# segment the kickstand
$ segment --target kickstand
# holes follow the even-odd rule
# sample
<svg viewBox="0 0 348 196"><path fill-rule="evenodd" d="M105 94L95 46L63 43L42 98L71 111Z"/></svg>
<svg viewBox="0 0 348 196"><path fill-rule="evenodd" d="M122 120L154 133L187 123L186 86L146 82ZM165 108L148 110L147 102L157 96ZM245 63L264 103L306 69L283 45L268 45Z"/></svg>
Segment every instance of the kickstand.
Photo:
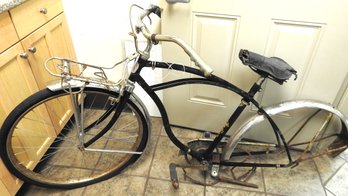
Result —
<svg viewBox="0 0 348 196"><path fill-rule="evenodd" d="M194 165L196 164L183 165L172 163L170 163L169 167L170 173L170 177L172 184L175 189L178 189L179 187L179 180L178 180L176 168L179 167L183 169L185 179L187 178L193 182L197 184L206 185L205 183L202 183L198 181L193 179L192 177L188 176L188 175L185 169L188 168L198 169L202 171L207 171L208 169L208 165L204 164L200 164Z"/></svg>

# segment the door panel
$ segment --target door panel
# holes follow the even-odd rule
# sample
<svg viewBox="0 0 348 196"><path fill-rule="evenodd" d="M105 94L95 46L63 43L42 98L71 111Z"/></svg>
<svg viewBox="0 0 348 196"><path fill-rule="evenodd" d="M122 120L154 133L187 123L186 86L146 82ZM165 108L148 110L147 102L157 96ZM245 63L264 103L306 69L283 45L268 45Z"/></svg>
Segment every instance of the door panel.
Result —
<svg viewBox="0 0 348 196"><path fill-rule="evenodd" d="M219 65L215 67L214 73L225 78L230 78L232 67L232 57L234 53L238 29L239 19L238 17L229 16L214 14L195 13L193 15L193 36L192 45L208 64L214 64ZM223 89L218 89L208 86L203 86L195 85L190 87L189 96L190 96L189 101L225 107L229 105L228 100L229 102L228 96L225 97ZM220 34L223 36L211 39L211 35L216 35ZM222 38L229 38L226 40ZM211 48L217 48L214 50Z"/></svg>
<svg viewBox="0 0 348 196"><path fill-rule="evenodd" d="M346 116L348 116L348 72L342 85L338 95L335 101L335 106L337 106L340 111Z"/></svg>
<svg viewBox="0 0 348 196"><path fill-rule="evenodd" d="M215 74L231 82L245 90L249 89L259 76L239 61L238 55L239 49L247 49L266 56L274 56L281 57L298 71L298 77L296 81L290 80L282 86L269 80L263 85L263 91L257 95L257 99L263 106L293 99L315 99L334 104L348 70L347 62L348 42L348 29L344 18L348 18L348 13L344 8L348 7L348 2L334 2L326 0L318 1L313 0L305 1L279 1L225 0L219 1L193 0L188 4L169 4L162 0L160 5L164 10L162 16L162 34L174 35L183 39L192 46L213 69ZM198 128L219 131L232 111L240 102L240 97L221 89L213 89L207 86L194 85L190 87L185 86L164 91L164 100L170 119L174 124L181 124ZM183 51L169 43L163 43L163 57L165 61L190 64L190 60ZM165 74L165 80L178 79L177 74ZM254 111L249 109L245 115L250 115Z"/></svg>
<svg viewBox="0 0 348 196"><path fill-rule="evenodd" d="M264 105L268 105L279 102L281 100L292 100L302 96L303 85L306 83L307 76L310 72L313 60L315 58L317 49L319 45L325 26L324 24L309 23L286 21L272 20L272 25L270 30L270 34L267 41L266 56L276 56L285 59L298 72L298 76L295 82L291 79L283 85L280 85L271 81L267 81L263 92L263 97L259 97L259 101Z"/></svg>

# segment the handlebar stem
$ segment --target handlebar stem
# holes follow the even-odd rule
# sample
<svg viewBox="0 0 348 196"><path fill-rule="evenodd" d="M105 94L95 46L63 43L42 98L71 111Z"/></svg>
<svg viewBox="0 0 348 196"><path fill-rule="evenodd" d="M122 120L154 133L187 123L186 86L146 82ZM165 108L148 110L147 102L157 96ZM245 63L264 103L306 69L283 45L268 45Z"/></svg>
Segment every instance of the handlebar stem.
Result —
<svg viewBox="0 0 348 196"><path fill-rule="evenodd" d="M180 46L195 64L197 66L201 69L205 76L207 77L211 75L213 71L213 69L205 63L197 53L183 40L173 36L156 34L151 34L149 30L147 29L145 24L142 21L143 18L151 13L151 11L146 9L138 16L137 20L136 29L140 31L147 40L147 45L144 51L140 51L137 47L137 44L136 47L137 51L141 54L141 58L146 59L147 59L151 56L149 55L153 42L165 41L166 42L172 42Z"/></svg>

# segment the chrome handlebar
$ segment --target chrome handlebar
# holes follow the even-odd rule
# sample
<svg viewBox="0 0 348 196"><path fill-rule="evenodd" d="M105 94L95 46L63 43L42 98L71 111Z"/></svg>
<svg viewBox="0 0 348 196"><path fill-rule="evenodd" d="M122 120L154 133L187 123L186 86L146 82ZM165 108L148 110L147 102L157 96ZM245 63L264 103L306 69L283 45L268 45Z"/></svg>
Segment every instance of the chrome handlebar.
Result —
<svg viewBox="0 0 348 196"><path fill-rule="evenodd" d="M147 40L147 44L146 48L142 51L139 50L136 45L137 52L141 54L142 58L148 59L149 58L149 54L153 43L156 43L161 41L168 42L172 42L180 46L195 64L198 68L199 67L206 77L211 75L213 71L213 69L205 63L197 53L183 40L179 38L172 36L168 35L154 34L151 33L146 26L142 21L145 17L151 15L149 14L154 13L158 14L157 10L161 8L158 7L153 5L151 5L149 9L143 9L142 13L137 17L136 26L135 24L136 33L140 33L140 31ZM136 35L135 38L136 40Z"/></svg>

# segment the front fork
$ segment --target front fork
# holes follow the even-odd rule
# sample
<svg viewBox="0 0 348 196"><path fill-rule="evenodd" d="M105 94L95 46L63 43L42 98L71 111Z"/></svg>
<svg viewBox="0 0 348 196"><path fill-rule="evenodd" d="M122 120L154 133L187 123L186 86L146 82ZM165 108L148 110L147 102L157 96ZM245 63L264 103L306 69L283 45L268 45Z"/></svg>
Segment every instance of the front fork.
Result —
<svg viewBox="0 0 348 196"><path fill-rule="evenodd" d="M122 111L135 87L134 83L128 80L125 85L121 85L119 96L110 100L111 107L115 112L115 113L110 121L100 132L86 142L85 139L86 132L93 127L88 126L85 130L84 123L84 100L86 95L84 93L85 85L81 87L78 92L73 92L71 87L69 84L68 91L69 89L70 98L73 108L74 115L74 119L76 124L76 130L78 142L77 146L82 152L86 148L92 144L105 134L112 126L116 121L122 112ZM112 113L109 109L104 115L101 115L101 118L96 121L98 124L102 122ZM117 107L113 106L117 104Z"/></svg>
<svg viewBox="0 0 348 196"><path fill-rule="evenodd" d="M73 92L70 84L68 82L69 86L69 93L71 102L73 109L74 114L74 118L76 125L76 130L77 135L76 136L78 140L78 148L81 150L85 149L84 148L84 139L85 135L84 128L84 95L83 90L84 92L85 85L81 87L80 91L77 92ZM80 108L79 106L80 104Z"/></svg>

